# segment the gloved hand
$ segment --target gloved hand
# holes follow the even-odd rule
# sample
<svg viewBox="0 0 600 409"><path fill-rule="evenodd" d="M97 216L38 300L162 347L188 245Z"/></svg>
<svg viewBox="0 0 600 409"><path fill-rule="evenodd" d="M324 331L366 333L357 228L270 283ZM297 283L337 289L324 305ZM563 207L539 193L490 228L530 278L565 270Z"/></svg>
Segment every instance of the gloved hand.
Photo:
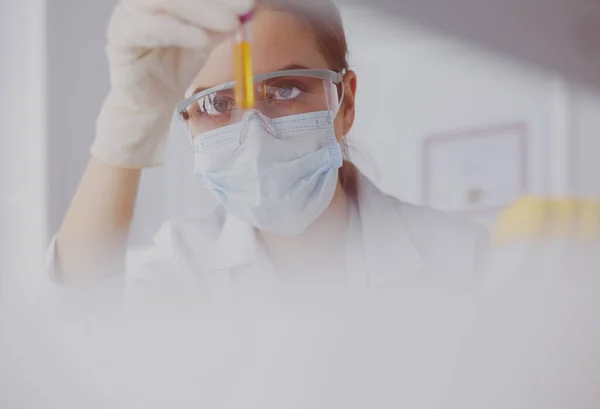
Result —
<svg viewBox="0 0 600 409"><path fill-rule="evenodd" d="M250 11L254 4L254 0L122 0L116 8L109 24L107 53L109 65L111 88L97 120L96 137L91 149L92 155L105 163L124 168L142 168L160 165L164 162L164 153L171 119L176 105L183 97L186 89L202 67L213 47L239 28L238 16Z"/></svg>

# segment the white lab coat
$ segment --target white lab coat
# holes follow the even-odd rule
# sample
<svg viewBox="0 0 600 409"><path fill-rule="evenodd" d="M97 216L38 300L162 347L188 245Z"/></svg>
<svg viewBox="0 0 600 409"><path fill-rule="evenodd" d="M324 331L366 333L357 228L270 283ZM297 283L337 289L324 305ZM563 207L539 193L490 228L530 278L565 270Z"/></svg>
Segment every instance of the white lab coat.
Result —
<svg viewBox="0 0 600 409"><path fill-rule="evenodd" d="M129 252L126 278L116 277L108 278L85 290L64 288L55 279L54 243L49 250L45 275L51 279L50 290L60 297L82 297L89 303L91 292L103 298L122 296L124 288L127 298L135 300L154 299L164 296L179 299L193 299L203 294L225 292L232 287L268 287L277 281L277 273L269 261L253 228L218 209L212 216L207 218L178 220L165 223L155 237L153 246L146 248L134 248ZM487 231L475 222L424 207L407 204L384 194L365 177L360 175L357 204L352 213L350 232L347 246L349 283L353 285L380 286L397 285L420 278L447 280L476 281L488 252L489 235Z"/></svg>

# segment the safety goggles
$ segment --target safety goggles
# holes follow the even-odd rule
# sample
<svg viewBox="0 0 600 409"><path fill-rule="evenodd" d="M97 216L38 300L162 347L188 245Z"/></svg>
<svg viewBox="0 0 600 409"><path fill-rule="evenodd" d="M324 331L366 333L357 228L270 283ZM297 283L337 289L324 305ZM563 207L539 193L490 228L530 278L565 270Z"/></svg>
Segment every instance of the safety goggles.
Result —
<svg viewBox="0 0 600 409"><path fill-rule="evenodd" d="M273 119L319 111L329 111L332 118L336 116L342 101L344 92L342 84L343 74L328 70L320 69L295 69L261 74L254 77L255 109L267 117ZM238 124L243 120L246 110L237 107L235 93L235 80L227 83L198 92L181 102L177 108L178 117L186 124L189 136L193 138L198 135L228 126Z"/></svg>

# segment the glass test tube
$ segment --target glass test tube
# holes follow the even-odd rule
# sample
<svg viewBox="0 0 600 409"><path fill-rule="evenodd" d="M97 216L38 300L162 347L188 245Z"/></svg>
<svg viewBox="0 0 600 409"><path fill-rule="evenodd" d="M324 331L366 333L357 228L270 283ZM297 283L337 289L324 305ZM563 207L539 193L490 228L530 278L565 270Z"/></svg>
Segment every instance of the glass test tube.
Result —
<svg viewBox="0 0 600 409"><path fill-rule="evenodd" d="M240 17L241 27L237 34L234 49L234 60L235 88L236 102L238 107L242 109L253 109L255 101L251 49L251 29L252 11Z"/></svg>

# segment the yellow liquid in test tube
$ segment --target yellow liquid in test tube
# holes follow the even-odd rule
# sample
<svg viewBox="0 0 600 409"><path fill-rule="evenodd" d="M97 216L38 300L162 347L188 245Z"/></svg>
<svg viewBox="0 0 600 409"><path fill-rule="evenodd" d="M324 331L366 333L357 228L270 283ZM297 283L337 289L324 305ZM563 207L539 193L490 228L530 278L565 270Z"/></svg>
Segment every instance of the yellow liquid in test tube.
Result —
<svg viewBox="0 0 600 409"><path fill-rule="evenodd" d="M234 59L235 89L236 101L238 108L245 109L253 109L255 101L253 78L252 58L250 40L250 26L248 23L253 13L249 13L240 18L242 25L234 46Z"/></svg>

